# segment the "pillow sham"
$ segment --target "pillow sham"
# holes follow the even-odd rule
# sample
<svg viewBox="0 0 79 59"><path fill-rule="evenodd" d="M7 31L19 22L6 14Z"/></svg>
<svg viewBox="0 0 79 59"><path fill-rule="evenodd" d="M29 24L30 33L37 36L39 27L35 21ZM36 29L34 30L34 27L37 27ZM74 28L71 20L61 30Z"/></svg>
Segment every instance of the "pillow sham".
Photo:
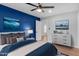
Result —
<svg viewBox="0 0 79 59"><path fill-rule="evenodd" d="M23 41L25 39L22 37L18 38L17 37L17 42Z"/></svg>

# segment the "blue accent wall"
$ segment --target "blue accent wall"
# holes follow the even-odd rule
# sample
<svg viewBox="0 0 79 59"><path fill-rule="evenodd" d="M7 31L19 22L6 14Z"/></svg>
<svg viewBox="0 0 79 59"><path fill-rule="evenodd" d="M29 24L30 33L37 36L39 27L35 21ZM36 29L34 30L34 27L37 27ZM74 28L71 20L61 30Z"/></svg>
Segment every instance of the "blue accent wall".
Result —
<svg viewBox="0 0 79 59"><path fill-rule="evenodd" d="M26 29L24 28L29 28L33 29L33 33L34 32L32 36L35 37L36 37L36 33L35 35L36 31L36 19L37 19L39 18L31 15L28 15L28 14L15 10L16 9L12 9L8 7L1 5L0 6L0 32L15 32L13 31L4 29L3 23L3 19L4 17L8 17L20 20L20 29L16 31L24 31Z"/></svg>

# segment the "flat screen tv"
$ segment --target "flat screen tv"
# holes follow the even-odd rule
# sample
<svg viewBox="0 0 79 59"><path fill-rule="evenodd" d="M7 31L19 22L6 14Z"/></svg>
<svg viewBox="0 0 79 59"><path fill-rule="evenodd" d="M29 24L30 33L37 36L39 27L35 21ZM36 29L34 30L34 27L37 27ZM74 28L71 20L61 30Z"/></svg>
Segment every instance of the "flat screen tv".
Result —
<svg viewBox="0 0 79 59"><path fill-rule="evenodd" d="M69 28L69 20L59 20L58 22L57 20L55 26L57 30L68 30Z"/></svg>
<svg viewBox="0 0 79 59"><path fill-rule="evenodd" d="M20 20L8 17L4 17L3 21L4 29L8 31L15 31L19 30L20 24Z"/></svg>

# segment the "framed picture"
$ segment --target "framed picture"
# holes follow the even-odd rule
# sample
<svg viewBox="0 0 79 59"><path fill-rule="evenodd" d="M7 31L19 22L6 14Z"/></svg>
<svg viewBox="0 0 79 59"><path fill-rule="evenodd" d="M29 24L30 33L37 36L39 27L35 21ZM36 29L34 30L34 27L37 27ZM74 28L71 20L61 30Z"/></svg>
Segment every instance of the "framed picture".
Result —
<svg viewBox="0 0 79 59"><path fill-rule="evenodd" d="M20 26L20 20L8 17L4 17L3 20L4 29L8 31L13 31L11 30L15 31L19 30Z"/></svg>
<svg viewBox="0 0 79 59"><path fill-rule="evenodd" d="M55 26L56 30L68 30L69 28L69 20L58 20L57 22L56 20Z"/></svg>

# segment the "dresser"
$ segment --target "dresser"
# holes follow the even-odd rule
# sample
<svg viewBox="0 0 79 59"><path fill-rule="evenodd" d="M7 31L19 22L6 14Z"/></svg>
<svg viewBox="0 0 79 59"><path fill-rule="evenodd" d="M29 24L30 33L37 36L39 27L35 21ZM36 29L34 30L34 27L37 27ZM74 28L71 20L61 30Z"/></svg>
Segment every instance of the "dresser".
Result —
<svg viewBox="0 0 79 59"><path fill-rule="evenodd" d="M69 34L54 34L52 40L53 38L53 43L61 45L70 46L71 48L72 44L71 39L71 35Z"/></svg>

